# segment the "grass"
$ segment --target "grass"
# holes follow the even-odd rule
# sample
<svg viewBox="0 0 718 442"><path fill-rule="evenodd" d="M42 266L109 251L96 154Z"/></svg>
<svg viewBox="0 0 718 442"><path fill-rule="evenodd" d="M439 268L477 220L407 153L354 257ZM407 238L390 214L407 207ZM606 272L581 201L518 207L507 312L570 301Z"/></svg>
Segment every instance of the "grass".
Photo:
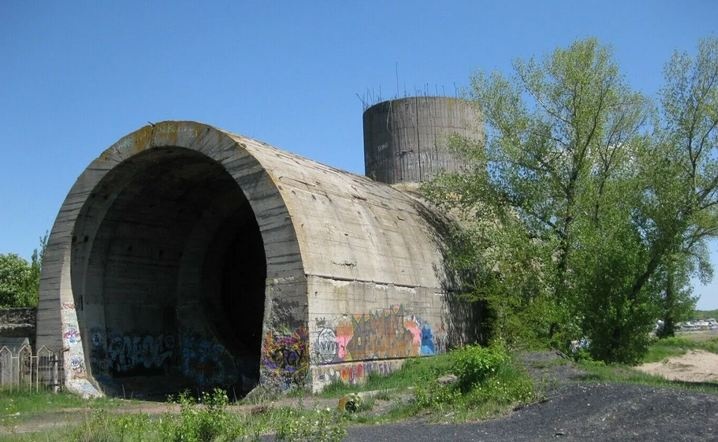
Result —
<svg viewBox="0 0 718 442"><path fill-rule="evenodd" d="M342 440L348 425L360 423L385 423L415 417L434 422L466 422L504 414L514 408L534 402L540 395L540 387L534 385L524 369L502 348L468 348L434 357L407 360L401 369L387 376L370 375L364 385L331 384L321 394L301 396L300 406L279 406L266 402L253 407L229 407L225 392L217 391L194 400L189 394L175 398L181 412L151 416L143 413L113 413L112 408L127 402L119 399L97 399L88 401L69 394L0 391L0 416L10 416L6 429L17 419L77 408L86 415L77 420L78 424L62 428L22 435L10 435L13 440L42 441L56 440L103 441L163 440L190 441L217 440L255 440L273 432L279 440ZM718 384L692 384L672 381L639 372L628 366L582 361L577 366L585 371L584 381L625 383L684 389L701 392L718 394ZM656 341L651 346L645 361L654 361L695 349L718 352L718 337L680 336ZM571 362L561 359L529 362L532 368L546 368ZM336 404L360 397L350 412L339 410ZM457 375L460 381L446 385L437 380L448 372ZM339 399L331 407L317 408L317 403L326 403L326 399ZM355 394L373 390L372 396ZM313 402L315 408L304 408L304 400L310 407Z"/></svg>
<svg viewBox="0 0 718 442"><path fill-rule="evenodd" d="M581 361L577 365L587 373L582 380L592 382L604 382L645 385L658 387L675 388L703 393L718 394L718 384L712 383L697 383L668 380L660 376L652 375L635 370L633 367L624 365L617 364L607 365L601 362L589 361Z"/></svg>
<svg viewBox="0 0 718 442"><path fill-rule="evenodd" d="M440 376L449 372L453 363L453 353L449 353L430 357L409 359L403 365L401 369L386 376L377 375L373 373L368 376L365 383L358 385L350 385L339 382L330 383L319 395L326 398L338 397L362 391L377 391L406 390L433 380Z"/></svg>
<svg viewBox="0 0 718 442"><path fill-rule="evenodd" d="M143 413L130 413L115 415L101 409L95 410L78 425L47 431L6 436L0 440L27 441L176 441L197 442L201 441L258 440L265 434L274 433L279 440L301 440L334 441L341 440L346 433L346 423L340 413L328 409L304 410L288 407L270 408L258 414L234 414L225 410L210 411L200 406L192 406L182 413L153 416Z"/></svg>
<svg viewBox="0 0 718 442"><path fill-rule="evenodd" d="M686 353L687 351L699 349L714 353L718 353L718 337L713 337L709 335L695 334L683 334L683 335L661 339L656 341L649 346L648 352L642 362L658 362L668 357L679 356Z"/></svg>
<svg viewBox="0 0 718 442"><path fill-rule="evenodd" d="M143 413L118 413L107 409L122 401L109 399L91 401L89 409L77 424L54 430L13 436L13 440L145 441L160 440L194 441L211 440L253 440L272 432L279 440L340 440L346 433L346 427L350 424L392 422L416 415L430 421L459 422L503 414L517 405L532 402L534 397L533 386L526 372L513 361L504 349L472 348L431 358L419 358L407 361L402 369L386 377L370 376L366 384L361 386L333 384L322 394L306 398L306 403L314 408L304 408L305 397L300 400L300 406L278 406L269 403L252 407L228 407L227 395L221 391L204 394L197 400L188 395L181 395L176 400L181 412L151 416ZM78 407L87 408L88 402L71 395L19 394L5 400L5 404L19 410L37 409L46 412ZM459 382L443 385L437 379L450 371L459 375ZM339 398L332 407L317 408L317 403L326 403L327 398ZM348 398L355 402L343 412L337 405ZM369 390L378 392L370 396L354 394Z"/></svg>
<svg viewBox="0 0 718 442"><path fill-rule="evenodd" d="M49 391L17 390L10 390L2 389L0 393L0 425L5 426L11 425L43 415L49 412L56 412L76 408L89 409L101 408L105 409L115 407L121 404L124 400L108 398L86 399L67 393L53 393Z"/></svg>
<svg viewBox="0 0 718 442"><path fill-rule="evenodd" d="M588 373L583 380L646 385L661 387L676 388L705 393L718 394L718 383L697 383L668 380L660 376L647 374L639 371L630 366L618 364L607 365L601 362L587 360L578 362L578 366ZM703 350L718 354L718 338L711 335L692 334L688 335L683 335L656 340L650 346L641 363L659 362L667 358L682 355L691 350Z"/></svg>

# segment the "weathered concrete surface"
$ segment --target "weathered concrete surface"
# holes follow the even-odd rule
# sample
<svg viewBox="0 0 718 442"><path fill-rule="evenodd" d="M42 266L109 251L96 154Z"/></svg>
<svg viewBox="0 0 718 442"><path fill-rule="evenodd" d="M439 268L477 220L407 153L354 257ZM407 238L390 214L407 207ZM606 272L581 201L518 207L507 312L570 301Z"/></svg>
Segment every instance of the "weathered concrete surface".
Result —
<svg viewBox="0 0 718 442"><path fill-rule="evenodd" d="M0 338L28 338L30 343L34 342L36 331L36 309L32 308L5 308L0 310Z"/></svg>
<svg viewBox="0 0 718 442"><path fill-rule="evenodd" d="M450 136L458 136L478 142L482 136L479 112L470 102L456 98L422 96L424 97L409 97L377 103L366 110L363 116L365 162L366 175L378 181L391 184L406 182L419 182L428 181L441 171L460 171L465 164L464 160L450 149Z"/></svg>
<svg viewBox="0 0 718 442"><path fill-rule="evenodd" d="M245 391L258 383L284 389L309 383L315 388L333 380L360 381L368 372L394 370L405 357L432 354L444 350L446 335L443 322L442 263L434 216L421 201L392 187L293 155L251 139L193 122L165 122L143 128L119 140L91 163L69 192L51 232L44 260L38 315L37 345L65 346L65 383L69 389L86 394L167 387L225 385Z"/></svg>

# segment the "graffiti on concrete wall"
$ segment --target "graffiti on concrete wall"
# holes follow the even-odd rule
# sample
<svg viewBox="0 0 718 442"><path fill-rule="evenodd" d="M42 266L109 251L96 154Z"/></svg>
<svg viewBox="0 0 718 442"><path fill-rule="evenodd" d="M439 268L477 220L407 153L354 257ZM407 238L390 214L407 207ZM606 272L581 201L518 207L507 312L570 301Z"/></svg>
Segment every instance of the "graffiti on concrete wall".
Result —
<svg viewBox="0 0 718 442"><path fill-rule="evenodd" d="M400 304L389 308L361 314L345 315L333 325L323 318L316 321L316 330L313 342L313 353L317 362L321 364L373 359L399 358L434 354L441 349L430 324L416 316L408 314Z"/></svg>
<svg viewBox="0 0 718 442"><path fill-rule="evenodd" d="M107 335L100 328L92 328L90 332L91 347L90 352L90 363L95 376L110 375L119 376L164 374L179 371L185 376L191 379L201 386L221 385L234 382L238 375L238 369L232 355L216 340L196 334L183 332L178 343L174 334L147 335L111 333Z"/></svg>
<svg viewBox="0 0 718 442"><path fill-rule="evenodd" d="M401 360L386 360L382 361L364 361L353 363L318 366L313 369L313 373L315 380L322 384L326 384L340 381L344 383L354 384L362 382L371 374L386 375L400 368L402 364Z"/></svg>
<svg viewBox="0 0 718 442"><path fill-rule="evenodd" d="M94 376L96 376L108 373L109 369L109 364L107 358L107 347L104 333L99 328L94 328L90 330L90 340L91 344L90 353L90 365Z"/></svg>
<svg viewBox="0 0 718 442"><path fill-rule="evenodd" d="M84 358L79 355L73 355L70 359L70 367L73 372L77 375L82 376L85 372L85 367Z"/></svg>
<svg viewBox="0 0 718 442"><path fill-rule="evenodd" d="M74 345L80 342L81 340L80 334L78 330L74 326L68 325L64 334L63 335L63 340L65 345L69 347Z"/></svg>
<svg viewBox="0 0 718 442"><path fill-rule="evenodd" d="M210 338L194 334L183 334L181 340L181 367L183 375L193 380L200 386L220 385L234 382L238 376L238 369L232 356L219 342Z"/></svg>
<svg viewBox="0 0 718 442"><path fill-rule="evenodd" d="M307 348L308 344L308 334L304 325L291 332L283 332L276 330L270 330L265 335L263 344L262 361L263 373L267 380L280 387L285 389L292 385L303 385L306 381L308 373L309 361Z"/></svg>
<svg viewBox="0 0 718 442"><path fill-rule="evenodd" d="M421 355L430 355L436 353L436 347L434 338L433 333L431 328L428 324L424 323L421 327L420 337L421 347Z"/></svg>
<svg viewBox="0 0 718 442"><path fill-rule="evenodd" d="M331 362L336 358L339 351L339 342L335 333L331 328L322 328L319 332L315 344L315 351L321 363L326 363ZM342 353L345 353L345 343L344 345Z"/></svg>
<svg viewBox="0 0 718 442"><path fill-rule="evenodd" d="M117 335L107 338L107 348L106 355L109 365L109 370L115 374L137 374L158 372L165 369L174 353L175 349L175 338L171 335L160 335L156 336L148 335L143 336L135 335ZM93 346L96 341L93 337Z"/></svg>

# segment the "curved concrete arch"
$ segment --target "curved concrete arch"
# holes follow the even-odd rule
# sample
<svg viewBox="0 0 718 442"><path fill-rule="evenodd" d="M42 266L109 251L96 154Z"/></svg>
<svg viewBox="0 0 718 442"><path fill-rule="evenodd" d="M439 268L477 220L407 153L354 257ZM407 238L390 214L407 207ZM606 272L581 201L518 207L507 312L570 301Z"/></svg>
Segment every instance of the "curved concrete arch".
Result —
<svg viewBox="0 0 718 442"><path fill-rule="evenodd" d="M442 264L439 235L430 219L435 215L420 200L395 188L311 161L260 142L198 123L170 121L144 127L120 139L90 164L71 189L62 206L49 238L43 264L38 315L37 344L64 348L64 382L68 389L90 396L128 386L145 391L161 375L167 389L189 381L197 385L232 385L247 390L258 383L286 388L309 383L316 387L335 380L358 381L369 372L386 372L398 367L404 358L442 351L445 333L443 329Z"/></svg>

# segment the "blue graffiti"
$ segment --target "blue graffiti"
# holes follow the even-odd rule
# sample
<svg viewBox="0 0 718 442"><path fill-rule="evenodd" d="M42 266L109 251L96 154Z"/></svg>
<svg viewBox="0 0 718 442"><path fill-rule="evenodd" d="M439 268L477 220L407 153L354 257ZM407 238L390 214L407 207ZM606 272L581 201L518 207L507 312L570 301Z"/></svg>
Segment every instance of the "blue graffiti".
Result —
<svg viewBox="0 0 718 442"><path fill-rule="evenodd" d="M422 325L421 334L421 355L431 355L435 354L435 347L433 334L430 326L426 323Z"/></svg>

